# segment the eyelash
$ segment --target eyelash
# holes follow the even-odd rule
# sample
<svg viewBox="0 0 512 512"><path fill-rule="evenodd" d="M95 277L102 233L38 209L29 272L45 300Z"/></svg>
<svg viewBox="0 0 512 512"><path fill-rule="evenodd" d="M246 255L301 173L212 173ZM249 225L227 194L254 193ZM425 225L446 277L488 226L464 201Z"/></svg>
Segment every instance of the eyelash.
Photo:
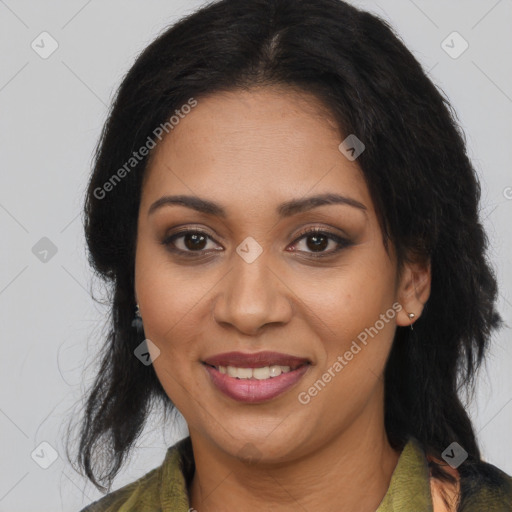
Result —
<svg viewBox="0 0 512 512"><path fill-rule="evenodd" d="M330 256L354 244L351 241L347 239L325 230L317 228L309 228L304 230L300 233L292 244L292 246L296 245L301 240L309 235L323 235L338 244L337 248L331 251L318 253L308 252L305 253L314 258L321 258ZM162 245L166 246L169 251L190 257L195 258L203 256L204 250L197 251L183 250L172 247L172 243L177 239L190 234L200 234L214 241L210 235L204 231L197 229L188 229L176 233L166 238L162 241ZM306 251L298 251L302 253Z"/></svg>

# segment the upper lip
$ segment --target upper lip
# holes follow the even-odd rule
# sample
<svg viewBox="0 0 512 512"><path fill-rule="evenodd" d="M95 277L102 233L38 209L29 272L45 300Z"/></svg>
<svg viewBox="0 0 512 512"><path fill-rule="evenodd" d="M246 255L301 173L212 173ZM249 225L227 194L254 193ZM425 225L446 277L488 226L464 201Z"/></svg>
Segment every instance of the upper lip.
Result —
<svg viewBox="0 0 512 512"><path fill-rule="evenodd" d="M262 352L254 353L230 352L218 354L207 358L203 362L209 365L217 367L220 366L231 366L245 368L253 368L276 365L281 366L289 366L292 370L310 362L307 358L303 358L282 353L267 351Z"/></svg>

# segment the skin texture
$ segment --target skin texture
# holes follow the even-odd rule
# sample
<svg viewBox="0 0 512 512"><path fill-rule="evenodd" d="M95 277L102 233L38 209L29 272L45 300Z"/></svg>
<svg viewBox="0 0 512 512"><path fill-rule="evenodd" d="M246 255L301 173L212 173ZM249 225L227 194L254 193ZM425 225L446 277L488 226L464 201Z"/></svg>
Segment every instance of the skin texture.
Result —
<svg viewBox="0 0 512 512"><path fill-rule="evenodd" d="M191 505L201 512L236 510L290 510L290 506L326 511L338 511L341 502L345 511L374 511L385 494L399 455L388 443L384 426L383 372L396 327L410 325L409 311L419 317L430 292L429 264L406 264L399 278L394 251L386 252L374 207L357 160L351 163L337 148L346 135L342 135L315 96L271 86L248 90L218 93L199 99L196 107L174 129L154 151L145 176L139 213L135 276L135 297L139 304L146 336L161 350L153 366L166 392L188 422L197 469L190 489ZM313 363L295 387L267 403L249 404L234 401L215 389L201 361L210 356L231 350L252 353L267 350L308 358ZM397 301L403 307L308 404L301 404L296 396L311 387L349 348L360 332L371 326ZM348 205L325 205L283 219L277 215L276 208L285 201L334 191L364 204L365 211ZM226 209L226 218L197 212L184 206L163 206L148 216L149 207L163 195L195 195L218 203ZM184 228L204 230L210 238L195 247L183 236L174 241L175 247L189 253L204 251L198 258L175 255L161 241ZM315 227L348 239L353 243L326 257L315 259L314 254L333 251L339 244L327 238L317 251L309 236L298 239L302 229ZM261 255L249 264L237 254L236 247L249 235L264 249Z"/></svg>

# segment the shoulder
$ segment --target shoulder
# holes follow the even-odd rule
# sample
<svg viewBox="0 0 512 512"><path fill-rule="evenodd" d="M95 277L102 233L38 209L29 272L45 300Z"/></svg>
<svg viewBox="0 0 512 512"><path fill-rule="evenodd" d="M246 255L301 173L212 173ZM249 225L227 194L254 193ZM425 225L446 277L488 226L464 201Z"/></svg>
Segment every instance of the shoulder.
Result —
<svg viewBox="0 0 512 512"><path fill-rule="evenodd" d="M463 512L470 512L484 510L487 512L497 512L512 511L512 477L493 465L484 461L480 461L472 464L464 464L460 467L461 479L461 499L460 510Z"/></svg>
<svg viewBox="0 0 512 512"><path fill-rule="evenodd" d="M79 512L130 512L135 511L156 512L162 510L162 502L176 501L180 503L187 500L185 482L183 471L184 467L188 466L188 450L190 450L190 438L185 438L168 449L164 460L161 465L153 469L138 479L108 494L84 508Z"/></svg>
<svg viewBox="0 0 512 512"><path fill-rule="evenodd" d="M115 512L126 509L121 509L122 506L131 505L143 506L147 508L152 506L154 510L159 510L159 504L158 495L161 472L161 466L152 470L137 480L125 486L110 493L84 508L79 512Z"/></svg>
<svg viewBox="0 0 512 512"><path fill-rule="evenodd" d="M442 463L443 470L455 478L455 484L434 478L430 478L430 485L434 512L449 512L455 510L462 512L499 512L512 511L512 477L493 465L482 461L465 463L456 469ZM436 459L437 464L441 462Z"/></svg>

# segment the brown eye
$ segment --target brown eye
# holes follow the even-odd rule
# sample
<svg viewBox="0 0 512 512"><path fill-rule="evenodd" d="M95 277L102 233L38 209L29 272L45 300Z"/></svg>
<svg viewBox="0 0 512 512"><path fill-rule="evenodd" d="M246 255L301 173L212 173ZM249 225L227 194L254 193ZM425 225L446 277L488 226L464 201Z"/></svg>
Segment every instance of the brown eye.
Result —
<svg viewBox="0 0 512 512"><path fill-rule="evenodd" d="M299 238L294 242L293 246L297 247L302 240L305 240L305 245L307 250L300 250L298 251L308 253L315 257L319 257L331 255L352 244L352 242L333 233L316 228L306 230L300 234ZM327 251L325 249L329 247L329 243L335 248Z"/></svg>
<svg viewBox="0 0 512 512"><path fill-rule="evenodd" d="M162 241L162 244L168 247L170 251L181 253L198 253L198 255L204 251L208 250L207 246L209 240L212 240L210 236L204 232L196 230L187 230L176 233L168 237Z"/></svg>
<svg viewBox="0 0 512 512"><path fill-rule="evenodd" d="M344 248L352 245L352 242L333 233L321 230L316 228L303 231L293 244L294 248L300 245L298 243L304 241L305 249L299 249L298 252L307 254L313 257L317 257L330 256ZM183 230L164 239L162 243L172 252L193 257L202 255L210 250L222 250L215 246L208 248L208 241L215 242L207 233L199 230ZM330 246L331 250L327 250Z"/></svg>
<svg viewBox="0 0 512 512"><path fill-rule="evenodd" d="M204 249L205 243L207 237L200 233L188 233L183 236L183 242L187 249L192 250L200 250Z"/></svg>
<svg viewBox="0 0 512 512"><path fill-rule="evenodd" d="M305 238L307 241L307 247L313 251L323 251L329 244L330 239L326 235L320 234L316 234L309 235Z"/></svg>

